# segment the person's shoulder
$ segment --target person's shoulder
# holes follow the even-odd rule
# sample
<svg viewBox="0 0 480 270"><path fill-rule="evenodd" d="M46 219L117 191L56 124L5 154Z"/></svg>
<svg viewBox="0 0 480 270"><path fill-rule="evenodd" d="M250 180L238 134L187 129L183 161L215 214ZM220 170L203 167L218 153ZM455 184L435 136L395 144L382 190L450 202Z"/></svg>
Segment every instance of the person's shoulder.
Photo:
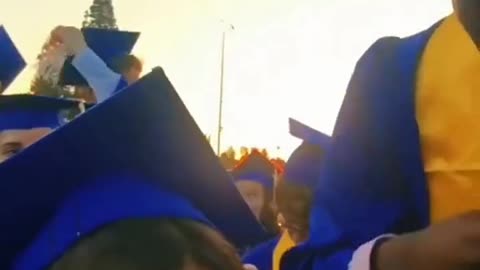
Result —
<svg viewBox="0 0 480 270"><path fill-rule="evenodd" d="M400 37L396 36L385 36L378 39L371 45L367 51L372 51L384 50L392 47L393 46L398 45L401 40L402 40Z"/></svg>
<svg viewBox="0 0 480 270"><path fill-rule="evenodd" d="M412 34L412 35L401 38L397 36L385 36L378 39L368 48L358 62L360 63L369 59L374 59L378 60L385 59L389 57L393 56L397 49L403 46L409 47L413 44L413 48L417 48L417 45L419 50L422 50L426 43L434 32L443 21L443 19L438 21L428 28L419 32Z"/></svg>
<svg viewBox="0 0 480 270"><path fill-rule="evenodd" d="M260 270L271 270L273 266L273 255L275 248L279 241L280 237L276 237L272 239L264 242L247 251L242 258L242 262L245 264L249 264L254 265Z"/></svg>
<svg viewBox="0 0 480 270"><path fill-rule="evenodd" d="M265 260L265 258L269 258L271 261L273 254L274 250L280 238L278 237L274 238L259 244L246 252L241 260L245 263L249 263L253 264L259 260Z"/></svg>
<svg viewBox="0 0 480 270"><path fill-rule="evenodd" d="M394 55L393 53L402 40L400 37L392 36L386 36L378 39L369 47L357 62L357 67L370 61L374 59L377 60L382 59L386 59L386 57Z"/></svg>

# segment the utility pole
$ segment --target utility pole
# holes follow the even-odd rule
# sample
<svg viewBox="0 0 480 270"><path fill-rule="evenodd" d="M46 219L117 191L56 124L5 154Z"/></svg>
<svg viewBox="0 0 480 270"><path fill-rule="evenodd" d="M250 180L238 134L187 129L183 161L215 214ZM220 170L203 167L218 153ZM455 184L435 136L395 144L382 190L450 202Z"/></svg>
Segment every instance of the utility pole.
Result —
<svg viewBox="0 0 480 270"><path fill-rule="evenodd" d="M222 125L223 113L223 102L224 82L225 60L225 50L227 31L232 30L234 30L234 26L231 24L229 24L228 27L223 27L222 35L221 54L220 73L219 106L218 122L217 139L217 153L218 157L220 155L221 147L221 139L223 127ZM221 22L224 24L224 21Z"/></svg>

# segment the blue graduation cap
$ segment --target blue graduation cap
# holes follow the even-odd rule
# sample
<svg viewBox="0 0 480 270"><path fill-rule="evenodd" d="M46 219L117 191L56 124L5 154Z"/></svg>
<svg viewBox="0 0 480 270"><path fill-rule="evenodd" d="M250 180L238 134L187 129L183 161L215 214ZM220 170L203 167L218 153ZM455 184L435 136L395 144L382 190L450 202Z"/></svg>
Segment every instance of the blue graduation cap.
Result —
<svg viewBox="0 0 480 270"><path fill-rule="evenodd" d="M255 243L264 238L265 233L236 189L211 148L173 87L161 69L156 69L128 88L132 91L122 91L87 111L0 166L0 200L0 204L8 207L0 208L0 240L0 269L31 270L41 269L56 259L79 240L79 235L84 236L101 227L117 221L133 218L186 218L212 225L239 248Z"/></svg>
<svg viewBox="0 0 480 270"><path fill-rule="evenodd" d="M256 182L268 189L272 189L274 180L273 177L275 170L274 165L264 156L259 152L254 150L247 156L242 160L239 163L231 172L234 182L243 181L251 181Z"/></svg>
<svg viewBox="0 0 480 270"><path fill-rule="evenodd" d="M290 133L294 136L303 140L302 144L296 148L289 158L286 164L284 174L284 179L294 184L314 188L318 180L319 175L323 158L330 144L330 137L296 120L289 118Z"/></svg>
<svg viewBox="0 0 480 270"><path fill-rule="evenodd" d="M115 70L116 62L123 57L130 54L138 39L140 34L139 32L131 32L108 29L88 28L84 28L82 31L86 42L89 48L99 56L110 68L116 72L120 71ZM60 73L59 81L59 85L88 86L87 82L71 63L74 58L68 57Z"/></svg>
<svg viewBox="0 0 480 270"><path fill-rule="evenodd" d="M4 26L0 25L0 93L2 93L13 81L24 68L26 65L26 63L10 37L7 32Z"/></svg>
<svg viewBox="0 0 480 270"><path fill-rule="evenodd" d="M66 119L62 116L61 111L69 109L78 108L81 102L76 100L62 99L25 94L19 94L15 95L0 95L0 132L5 130L20 129L45 128L50 128L54 129L64 124Z"/></svg>

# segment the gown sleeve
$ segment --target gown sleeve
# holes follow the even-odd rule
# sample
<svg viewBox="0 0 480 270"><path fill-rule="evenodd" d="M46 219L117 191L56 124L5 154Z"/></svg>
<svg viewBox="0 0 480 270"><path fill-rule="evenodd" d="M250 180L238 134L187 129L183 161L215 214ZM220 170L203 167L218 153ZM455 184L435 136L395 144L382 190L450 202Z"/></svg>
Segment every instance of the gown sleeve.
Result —
<svg viewBox="0 0 480 270"><path fill-rule="evenodd" d="M127 86L125 79L119 74L112 71L100 57L95 54L90 48L87 48L79 54L75 56L72 62L73 65L85 79L94 92L98 102L101 102L107 99L117 91Z"/></svg>

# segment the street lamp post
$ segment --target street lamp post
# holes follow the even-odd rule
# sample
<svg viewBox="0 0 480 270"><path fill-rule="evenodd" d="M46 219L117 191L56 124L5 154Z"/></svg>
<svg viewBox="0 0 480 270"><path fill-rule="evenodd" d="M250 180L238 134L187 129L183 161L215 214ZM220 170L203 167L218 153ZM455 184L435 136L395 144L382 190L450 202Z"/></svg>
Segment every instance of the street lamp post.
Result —
<svg viewBox="0 0 480 270"><path fill-rule="evenodd" d="M222 33L221 56L220 73L219 106L218 124L217 137L217 155L220 155L222 130L223 129L222 125L223 109L223 103L224 81L225 59L225 53L226 35L228 30L234 30L234 26L231 24L229 24L228 27L224 27ZM223 20L222 23L224 23Z"/></svg>

